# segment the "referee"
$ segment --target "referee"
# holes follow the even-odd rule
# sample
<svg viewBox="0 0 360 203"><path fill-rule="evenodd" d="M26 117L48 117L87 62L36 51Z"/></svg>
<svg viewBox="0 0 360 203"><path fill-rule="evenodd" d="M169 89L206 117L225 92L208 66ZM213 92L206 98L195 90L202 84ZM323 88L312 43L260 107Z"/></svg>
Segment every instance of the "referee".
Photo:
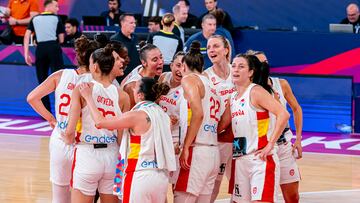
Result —
<svg viewBox="0 0 360 203"><path fill-rule="evenodd" d="M45 12L32 18L25 33L24 40L24 55L26 64L30 66L32 65L32 60L29 54L29 42L31 34L33 33L36 35L37 43L37 48L35 54L36 59L35 63L38 82L41 83L48 77L50 66L52 73L56 71L63 68L63 64L62 51L60 45L64 40L64 27L60 18L56 15L59 9L57 0L45 0L44 3ZM49 96L45 96L47 97L43 97L42 101L47 109L51 112Z"/></svg>

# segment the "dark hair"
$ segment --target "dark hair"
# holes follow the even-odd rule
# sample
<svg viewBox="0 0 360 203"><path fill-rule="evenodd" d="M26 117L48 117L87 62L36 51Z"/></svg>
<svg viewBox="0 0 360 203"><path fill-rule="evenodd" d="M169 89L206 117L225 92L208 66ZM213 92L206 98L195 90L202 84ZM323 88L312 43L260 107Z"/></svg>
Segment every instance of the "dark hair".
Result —
<svg viewBox="0 0 360 203"><path fill-rule="evenodd" d="M113 1L117 1L118 3L118 8L122 7L121 6L121 1L119 0L108 0L108 2Z"/></svg>
<svg viewBox="0 0 360 203"><path fill-rule="evenodd" d="M222 26L224 23L224 19L225 21L226 14L222 9L218 8L214 10L209 13L212 14L216 19L217 24L218 26Z"/></svg>
<svg viewBox="0 0 360 203"><path fill-rule="evenodd" d="M71 24L71 26L77 26L75 27L79 28L79 21L77 19L73 18L70 18L66 20L65 23L65 24L69 23L67 24Z"/></svg>
<svg viewBox="0 0 360 203"><path fill-rule="evenodd" d="M163 16L162 20L162 24L167 27L170 27L175 20L175 18L173 14L171 13L167 13Z"/></svg>
<svg viewBox="0 0 360 203"><path fill-rule="evenodd" d="M195 40L195 41L192 42L189 50L185 55L182 60L183 64L185 62L188 67L191 71L197 70L198 72L202 73L204 64L204 59L200 51L201 44L200 43L200 42Z"/></svg>
<svg viewBox="0 0 360 203"><path fill-rule="evenodd" d="M147 77L143 77L141 80L140 88L139 89L139 93L143 93L144 95L144 99L153 102L160 98L161 95L165 95L169 92L170 88L167 84L163 83L159 83L153 78Z"/></svg>
<svg viewBox="0 0 360 203"><path fill-rule="evenodd" d="M146 61L147 57L147 53L152 50L154 49L158 49L159 48L154 45L149 43L145 44L143 44L145 45L141 47L140 50L139 54L140 58L140 60Z"/></svg>
<svg viewBox="0 0 360 203"><path fill-rule="evenodd" d="M268 64L260 62L260 60L255 56L253 55L239 54L235 56L244 58L247 62L249 67L249 70L253 70L253 75L251 79L252 82L261 86L271 94L274 92L270 85L268 83L269 76L270 72L270 68Z"/></svg>
<svg viewBox="0 0 360 203"><path fill-rule="evenodd" d="M100 47L99 43L93 40L89 40L86 36L82 35L77 39L75 41L74 45L75 47L76 57L79 66L86 66L86 69L89 70L89 59L91 55L94 51Z"/></svg>
<svg viewBox="0 0 360 203"><path fill-rule="evenodd" d="M131 13L124 13L120 15L119 20L120 22L124 21L125 17L130 16L130 17L134 17L135 19L135 15Z"/></svg>
<svg viewBox="0 0 360 203"><path fill-rule="evenodd" d="M185 53L182 51L180 51L176 53L173 57L171 62L174 62L177 57L181 56L185 56Z"/></svg>
<svg viewBox="0 0 360 203"><path fill-rule="evenodd" d="M159 16L153 16L149 18L148 22L154 22L156 24L160 24L162 20L163 19Z"/></svg>
<svg viewBox="0 0 360 203"><path fill-rule="evenodd" d="M125 45L122 43L118 41L110 41L107 45L106 47L113 50L114 51L118 54L119 54L119 56L125 60L124 65L125 67L130 61L130 59L128 55L128 51Z"/></svg>
<svg viewBox="0 0 360 203"><path fill-rule="evenodd" d="M101 48L96 50L92 53L92 55L93 63L97 63L98 64L101 71L102 75L109 75L114 65L115 60L112 54L112 51L114 50L107 48Z"/></svg>
<svg viewBox="0 0 360 203"><path fill-rule="evenodd" d="M49 4L50 4L54 1L58 2L58 0L45 0L44 3L44 7L45 7Z"/></svg>
<svg viewBox="0 0 360 203"><path fill-rule="evenodd" d="M94 35L94 40L98 42L100 44L100 48L104 48L107 44L109 41L105 34L99 33L98 33Z"/></svg>

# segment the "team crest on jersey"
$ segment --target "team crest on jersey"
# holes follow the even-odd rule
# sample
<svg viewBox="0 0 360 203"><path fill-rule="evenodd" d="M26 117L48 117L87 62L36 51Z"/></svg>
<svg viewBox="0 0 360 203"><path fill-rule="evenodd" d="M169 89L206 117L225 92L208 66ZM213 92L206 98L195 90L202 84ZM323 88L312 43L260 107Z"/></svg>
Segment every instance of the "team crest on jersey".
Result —
<svg viewBox="0 0 360 203"><path fill-rule="evenodd" d="M75 88L75 84L71 83L68 83L67 88L67 89L72 90Z"/></svg>
<svg viewBox="0 0 360 203"><path fill-rule="evenodd" d="M214 77L211 78L212 83L215 83L216 82L216 78Z"/></svg>
<svg viewBox="0 0 360 203"><path fill-rule="evenodd" d="M257 187L254 187L252 191L254 195L255 194L257 193Z"/></svg>
<svg viewBox="0 0 360 203"><path fill-rule="evenodd" d="M290 177L291 176L294 176L295 174L294 168L293 170L292 168L289 172Z"/></svg>
<svg viewBox="0 0 360 203"><path fill-rule="evenodd" d="M178 90L176 91L175 91L173 96L175 100L176 99L179 97L180 93Z"/></svg>
<svg viewBox="0 0 360 203"><path fill-rule="evenodd" d="M244 107L245 103L245 99L241 99L240 102L241 107Z"/></svg>

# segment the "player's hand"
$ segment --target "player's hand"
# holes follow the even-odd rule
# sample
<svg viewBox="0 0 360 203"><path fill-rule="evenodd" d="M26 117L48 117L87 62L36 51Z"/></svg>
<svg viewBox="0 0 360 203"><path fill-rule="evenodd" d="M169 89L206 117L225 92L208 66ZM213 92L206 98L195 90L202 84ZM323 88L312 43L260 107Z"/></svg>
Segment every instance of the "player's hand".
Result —
<svg viewBox="0 0 360 203"><path fill-rule="evenodd" d="M190 169L190 165L188 163L189 153L189 149L187 148L183 148L183 149L180 155L179 159L180 165L183 169L188 170Z"/></svg>
<svg viewBox="0 0 360 203"><path fill-rule="evenodd" d="M176 155L180 154L180 150L181 152L179 144L180 143L176 143L174 146L175 155Z"/></svg>
<svg viewBox="0 0 360 203"><path fill-rule="evenodd" d="M26 54L25 54L24 58L25 56L25 62L28 66L32 66L32 59L30 55Z"/></svg>
<svg viewBox="0 0 360 203"><path fill-rule="evenodd" d="M54 129L57 123L56 119L53 117L49 120L48 121L48 122L51 128Z"/></svg>
<svg viewBox="0 0 360 203"><path fill-rule="evenodd" d="M16 25L16 22L18 20L12 17L9 17L8 21L9 25Z"/></svg>
<svg viewBox="0 0 360 203"><path fill-rule="evenodd" d="M302 157L302 149L301 140L296 140L293 145L292 147L293 147L292 151L294 154L296 149L297 155L295 158L297 159L301 159Z"/></svg>
<svg viewBox="0 0 360 203"><path fill-rule="evenodd" d="M79 90L82 97L86 100L91 98L91 91L90 84L88 83L81 83L79 86Z"/></svg>
<svg viewBox="0 0 360 203"><path fill-rule="evenodd" d="M171 128L177 124L179 120L178 117L174 115L170 115L169 117L170 117L171 124Z"/></svg>
<svg viewBox="0 0 360 203"><path fill-rule="evenodd" d="M269 142L264 148L255 152L255 156L259 155L259 158L264 161L268 160L267 159L267 156L270 155L271 152L274 146L274 143Z"/></svg>

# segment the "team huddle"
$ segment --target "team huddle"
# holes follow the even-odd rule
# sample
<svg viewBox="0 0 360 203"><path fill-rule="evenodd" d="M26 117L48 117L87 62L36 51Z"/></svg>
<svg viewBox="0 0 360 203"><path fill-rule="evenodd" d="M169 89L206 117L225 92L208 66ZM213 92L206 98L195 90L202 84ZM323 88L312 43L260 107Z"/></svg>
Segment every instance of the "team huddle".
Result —
<svg viewBox="0 0 360 203"><path fill-rule="evenodd" d="M301 143L302 111L286 80L269 77L270 69L264 53L251 51L238 55L231 61L231 49L227 39L219 35L213 35L208 39L207 54L213 65L205 70L199 42L194 41L188 52L177 52L170 63L171 72L163 72L164 61L161 52L155 45L146 44L139 51L141 65L134 69L119 83L116 78L124 75L124 69L129 61L126 48L119 42L110 42L103 48L98 43L83 36L75 41L76 58L79 65L77 69L66 69L55 72L28 95L28 102L50 125L53 129L49 144L50 158L50 174L53 202L94 202L94 197L98 190L101 202L151 202L156 203L167 202L167 190L171 183L175 203L192 202L206 203L215 201L219 192L222 179L225 174L229 181L228 191L232 202L276 202L280 187L286 202L299 202L298 187L300 175L296 162L302 155ZM41 98L55 91L55 117L44 107ZM287 102L292 109L296 128L296 140L292 145L291 140L293 136L288 124L289 114L286 109Z"/></svg>

